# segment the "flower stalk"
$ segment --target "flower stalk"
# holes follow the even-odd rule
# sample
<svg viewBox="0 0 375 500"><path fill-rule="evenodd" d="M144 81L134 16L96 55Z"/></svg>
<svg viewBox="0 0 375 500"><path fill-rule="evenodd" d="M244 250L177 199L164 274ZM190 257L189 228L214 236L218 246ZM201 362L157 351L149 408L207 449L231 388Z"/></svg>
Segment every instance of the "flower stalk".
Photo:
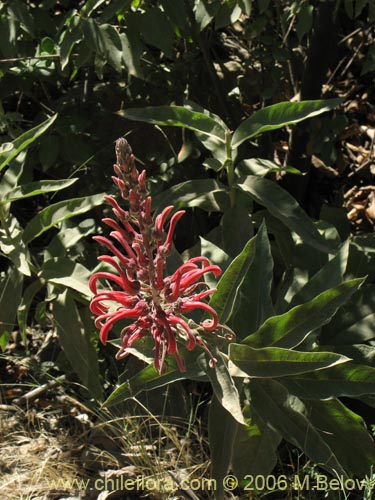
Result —
<svg viewBox="0 0 375 500"><path fill-rule="evenodd" d="M166 261L172 250L174 232L178 222L185 212L181 210L174 213L170 218L168 229L165 230L174 207L168 205L153 221L151 209L152 201L147 191L145 169L140 174L135 165L135 158L129 145L125 139L121 138L116 141L116 162L112 179L119 190L121 198L128 202L128 210L123 209L113 196L105 196L106 201L111 205L114 218L104 218L103 222L112 230L109 237L95 235L94 240L107 249L112 255L102 255L98 259L112 267L114 272L98 271L91 276L89 284L94 296L89 307L96 317L95 324L100 331L100 339L105 344L109 334L116 322L132 321L121 329L122 342L116 357L120 359L128 355L128 350L134 342L144 337L152 337L155 345L154 354L154 365L159 374L163 373L168 369L167 356L174 355L180 372L185 370L184 364L179 352L179 343L184 342L186 349L190 351L198 345L206 351L210 358L210 365L214 367L215 359L200 334L212 332L219 328L227 328L219 324L216 311L203 301L215 292L202 279L206 273L212 273L217 277L221 272L219 267L211 264L207 258L201 256L192 258L183 264L170 276L165 276ZM183 315L198 309L205 311L210 317L202 322L198 328L191 328ZM97 282L103 280L111 285L110 289L98 289Z"/></svg>

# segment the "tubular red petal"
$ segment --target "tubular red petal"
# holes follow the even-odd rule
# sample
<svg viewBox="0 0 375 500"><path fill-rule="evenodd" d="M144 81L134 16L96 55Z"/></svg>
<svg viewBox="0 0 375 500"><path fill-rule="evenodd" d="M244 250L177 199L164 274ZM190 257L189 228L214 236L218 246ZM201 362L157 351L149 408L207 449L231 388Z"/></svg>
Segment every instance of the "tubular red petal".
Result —
<svg viewBox="0 0 375 500"><path fill-rule="evenodd" d="M143 314L143 311L137 308L128 310L118 311L114 314L113 314L112 318L108 320L100 330L100 339L105 346L109 332L117 321L127 318L136 318Z"/></svg>
<svg viewBox="0 0 375 500"><path fill-rule="evenodd" d="M182 210L177 212L172 216L170 223L168 232L167 237L163 245L168 253L171 250L173 237L176 225L179 220L185 213L185 212L186 211Z"/></svg>
<svg viewBox="0 0 375 500"><path fill-rule="evenodd" d="M163 209L162 213L157 216L155 220L155 225L154 225L156 233L162 233L164 225L169 215L173 209L175 207L171 206L167 206L167 207Z"/></svg>
<svg viewBox="0 0 375 500"><path fill-rule="evenodd" d="M181 313L189 312L195 309L202 309L208 312L212 316L212 320L207 320L201 324L206 330L210 331L216 329L218 323L218 319L216 311L212 307L207 304L203 302L186 301L180 304L179 309ZM210 322L210 324L207 323Z"/></svg>
<svg viewBox="0 0 375 500"><path fill-rule="evenodd" d="M220 275L221 274L221 270L218 266L214 265L209 265L209 266L186 273L182 278L180 284L181 289L185 289L192 284L202 277L205 273L212 272L215 276L216 277Z"/></svg>
<svg viewBox="0 0 375 500"><path fill-rule="evenodd" d="M93 294L97 294L97 288L96 283L98 279L103 278L108 280L113 281L119 286L123 289L124 285L123 280L118 276L108 272L98 272L92 275L89 280L89 287Z"/></svg>
<svg viewBox="0 0 375 500"><path fill-rule="evenodd" d="M168 315L168 320L170 324L179 325L184 329L188 336L188 340L187 349L190 351L195 347L196 343L195 337L192 331L186 322L180 317L173 315Z"/></svg>
<svg viewBox="0 0 375 500"><path fill-rule="evenodd" d="M101 236L94 236L93 239L101 244L107 248L119 259L122 264L126 267L129 265L129 259L124 256L113 244L108 238Z"/></svg>

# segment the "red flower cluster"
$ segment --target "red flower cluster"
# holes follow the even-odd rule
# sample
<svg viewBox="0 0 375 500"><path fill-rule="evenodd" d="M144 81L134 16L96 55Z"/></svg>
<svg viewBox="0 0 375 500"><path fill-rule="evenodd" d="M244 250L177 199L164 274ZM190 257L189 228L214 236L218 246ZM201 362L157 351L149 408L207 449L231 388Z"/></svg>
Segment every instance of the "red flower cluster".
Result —
<svg viewBox="0 0 375 500"><path fill-rule="evenodd" d="M127 350L138 339L151 335L155 343L155 368L162 374L167 368L166 355L174 355L180 370L184 372L184 365L178 351L177 339L184 339L188 350L192 350L196 345L200 345L209 355L211 366L215 361L199 332L210 332L219 327L217 313L203 300L215 292L201 279L205 274L211 272L217 277L221 272L219 267L211 264L206 257L195 257L183 264L170 276L164 277L166 261L172 249L173 236L177 222L185 212L179 210L171 217L168 232L163 232L167 219L173 210L173 206L166 207L153 221L151 214L151 198L146 191L146 172L139 173L135 166L134 156L125 138L116 141L117 162L114 166L116 176L112 177L123 198L129 200L129 210L123 210L112 196L105 197L111 206L116 220L104 217L103 222L113 230L110 234L112 240L101 235L93 238L109 250L114 256L104 255L98 258L113 267L115 272L99 271L91 277L89 285L94 295L90 305L91 312L96 315L95 325L99 328L101 341L106 343L109 332L117 321L128 319L132 320L131 324L123 328L121 334L122 344L117 355L118 360L127 355ZM199 328L192 329L182 315L201 308L212 317L201 323ZM97 280L104 280L114 285L111 289L97 290Z"/></svg>

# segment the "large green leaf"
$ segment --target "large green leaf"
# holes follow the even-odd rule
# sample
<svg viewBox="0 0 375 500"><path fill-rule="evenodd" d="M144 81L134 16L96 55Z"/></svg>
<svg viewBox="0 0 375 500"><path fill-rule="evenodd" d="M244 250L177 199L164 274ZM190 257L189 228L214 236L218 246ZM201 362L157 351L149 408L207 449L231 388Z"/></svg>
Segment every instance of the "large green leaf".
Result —
<svg viewBox="0 0 375 500"><path fill-rule="evenodd" d="M90 332L85 331L75 303L69 290L65 290L63 293L58 295L53 307L54 319L56 324L59 341L66 356L74 372L78 375L82 382L96 398L100 398L102 394L102 388L99 376L99 372L97 356L96 352L90 340Z"/></svg>
<svg viewBox="0 0 375 500"><path fill-rule="evenodd" d="M272 215L278 219L290 229L299 235L304 241L318 250L327 253L332 253L332 248L323 238L311 220L293 197L276 183L270 180L254 176L249 176L244 183L237 186L248 194L259 204L267 208Z"/></svg>
<svg viewBox="0 0 375 500"><path fill-rule="evenodd" d="M247 426L238 426L233 448L232 459L232 465L233 471L238 478L245 478L248 474L254 477L258 475L265 476L271 474L277 462L277 448L281 440L281 436L276 430L263 420L252 405L247 405L243 411Z"/></svg>
<svg viewBox="0 0 375 500"><path fill-rule="evenodd" d="M218 283L217 290L211 298L209 304L216 310L220 323L226 323L232 314L239 288L243 281L254 257L256 236L246 244L241 254L237 256L225 272Z"/></svg>
<svg viewBox="0 0 375 500"><path fill-rule="evenodd" d="M273 307L271 297L271 293L273 278L273 262L270 245L268 239L266 226L263 222L256 236L254 259L249 267L240 290L237 300L239 304L231 318L231 326L236 333L237 339L240 339L248 335L249 331L256 331L263 323L267 318L273 315Z"/></svg>
<svg viewBox="0 0 375 500"><path fill-rule="evenodd" d="M347 408L343 403L338 400L331 400L329 401L310 401L306 404L307 414L314 427L318 430L347 472L352 475L363 478L367 475L370 476L375 460L375 445L373 439L367 430L363 419Z"/></svg>
<svg viewBox="0 0 375 500"><path fill-rule="evenodd" d="M271 380L261 380L255 379L251 381L251 390L252 404L263 420L267 422L283 436L285 440L304 451L309 458L315 463L328 470L347 477L345 471L329 446L321 435L308 418L291 406L291 401L285 388L278 382ZM295 407L297 402L294 398L293 402Z"/></svg>
<svg viewBox="0 0 375 500"><path fill-rule="evenodd" d="M319 339L322 344L345 345L357 344L371 340L375 338L374 324L375 320L375 285L370 284L363 287L354 295L351 301L343 306L336 314L330 323L324 327L320 335Z"/></svg>
<svg viewBox="0 0 375 500"><path fill-rule="evenodd" d="M211 460L211 476L216 482L215 496L216 500L224 500L225 496L225 491L223 487L223 478L227 475L231 462L234 442L238 427L241 427L228 411L223 408L222 404L218 401L217 397L213 394L209 410L208 423L208 432Z"/></svg>
<svg viewBox="0 0 375 500"><path fill-rule="evenodd" d="M200 133L217 138L221 142L225 143L225 129L220 122L218 122L206 114L192 110L186 107L180 106L174 106L161 106L127 109L124 115L127 119L141 121L159 125L181 127L193 130Z"/></svg>
<svg viewBox="0 0 375 500"><path fill-rule="evenodd" d="M219 351L217 349L212 351L216 359L215 367L210 367L208 361L207 357L200 357L197 364L206 372L216 397L220 403L232 416L239 424L245 424L242 412L239 395L237 388Z"/></svg>
<svg viewBox="0 0 375 500"><path fill-rule="evenodd" d="M252 347L276 346L286 348L292 348L300 344L310 332L329 322L339 307L341 307L363 283L364 279L359 278L343 283L336 287L323 292L311 301L305 304L295 307L282 315L271 317L254 333L245 338L243 342Z"/></svg>
<svg viewBox="0 0 375 500"><path fill-rule="evenodd" d="M3 199L0 200L0 206L18 200L42 194L50 192L55 192L66 188L70 186L76 182L79 178L71 178L73 179L57 180L45 180L33 182L19 186L7 192Z"/></svg>
<svg viewBox="0 0 375 500"><path fill-rule="evenodd" d="M350 361L350 358L335 353L327 352L305 352L297 351L275 347L268 347L260 349L254 349L246 345L233 343L229 345L230 374L235 377L252 377L267 378L282 377L290 375L295 375L325 369L343 363Z"/></svg>
<svg viewBox="0 0 375 500"><path fill-rule="evenodd" d="M66 219L83 214L95 207L100 205L104 202L103 194L99 194L90 196L65 200L49 206L45 208L29 221L24 230L23 236L23 240L26 244Z"/></svg>
<svg viewBox="0 0 375 500"><path fill-rule="evenodd" d="M85 297L90 298L92 294L88 286L88 282L90 277L90 271L84 266L67 258L61 257L57 258L52 258L44 263L39 274L38 273L39 278L54 284L62 285L77 291L85 296Z"/></svg>
<svg viewBox="0 0 375 500"><path fill-rule="evenodd" d="M35 296L43 287L44 283L37 279L27 286L27 288L23 291L21 299L17 311L17 321L21 336L26 346L26 331L28 316L29 311Z"/></svg>
<svg viewBox="0 0 375 500"><path fill-rule="evenodd" d="M338 285L342 282L347 263L349 248L349 241L345 241L336 256L329 261L311 278L307 282L294 296L290 304L292 307L298 304L304 303L311 300L319 294L328 289Z"/></svg>
<svg viewBox="0 0 375 500"><path fill-rule="evenodd" d="M39 137L53 124L57 117L57 114L54 115L35 127L27 131L10 143L3 144L0 148L0 171L8 165L19 153L25 149L31 144Z"/></svg>
<svg viewBox="0 0 375 500"><path fill-rule="evenodd" d="M236 148L246 140L264 132L280 128L286 125L291 125L333 109L337 107L343 100L339 98L337 99L321 100L297 102L282 102L264 108L256 112L250 117L243 121L234 133L232 140L232 147Z"/></svg>
<svg viewBox="0 0 375 500"><path fill-rule="evenodd" d="M351 362L335 366L329 369L317 372L304 374L292 377L286 377L279 381L293 394L306 399L326 399L345 396L350 397L357 397L370 394L375 394L375 368L365 365L359 365Z"/></svg>
<svg viewBox="0 0 375 500"><path fill-rule="evenodd" d="M122 69L122 44L121 39L116 29L111 24L103 24L99 25L94 19L90 18L89 19L81 18L81 24L84 35L84 40L96 53L102 60L107 62L119 73Z"/></svg>
<svg viewBox="0 0 375 500"><path fill-rule="evenodd" d="M209 212L214 211L224 211L229 208L230 204L229 196L224 186L213 179L197 179L184 182L171 187L153 198L153 209L158 212L167 205L174 205L175 209L187 207L198 207Z"/></svg>
<svg viewBox="0 0 375 500"><path fill-rule="evenodd" d="M250 213L248 209L239 205L237 205L228 208L224 213L221 219L220 224L223 247L222 247L225 252L233 258L240 254L248 240L253 236L254 232Z"/></svg>
<svg viewBox="0 0 375 500"><path fill-rule="evenodd" d="M21 301L23 281L23 275L12 265L7 271L6 275L0 280L0 348L4 350L8 342L10 336L13 330L17 312L17 309Z"/></svg>
<svg viewBox="0 0 375 500"><path fill-rule="evenodd" d="M147 366L135 375L119 386L114 390L104 403L104 406L109 407L119 404L130 398L134 397L142 391L147 391L158 388L179 380L189 379L198 380L207 380L207 376L204 370L197 365L197 355L196 351L192 352L185 352L180 354L185 362L185 372L180 372L174 357L168 357L168 368L165 373L160 375L152 364Z"/></svg>
<svg viewBox="0 0 375 500"><path fill-rule="evenodd" d="M31 276L30 261L29 251L22 239L23 237L23 231L21 226L15 216L12 216L4 221L7 225L6 229L0 225L0 250L14 265L20 272L27 276ZM0 213L4 210L0 205Z"/></svg>

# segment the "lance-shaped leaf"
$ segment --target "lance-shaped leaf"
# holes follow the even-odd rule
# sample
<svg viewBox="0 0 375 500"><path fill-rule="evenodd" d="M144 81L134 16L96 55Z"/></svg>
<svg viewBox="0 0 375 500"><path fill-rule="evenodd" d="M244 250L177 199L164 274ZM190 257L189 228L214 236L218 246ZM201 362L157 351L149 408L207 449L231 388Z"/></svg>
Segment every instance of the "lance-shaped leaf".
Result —
<svg viewBox="0 0 375 500"><path fill-rule="evenodd" d="M70 186L76 182L79 178L71 178L73 179L55 180L45 180L33 182L18 186L11 190L6 193L3 199L0 200L0 206L18 200L39 195L50 192L55 192L66 188Z"/></svg>
<svg viewBox="0 0 375 500"><path fill-rule="evenodd" d="M350 362L344 364L338 365L326 370L304 374L292 377L286 377L279 381L294 395L307 399L326 399L340 397L344 396L353 398L371 394L375 394L375 368L365 365L361 365Z"/></svg>
<svg viewBox="0 0 375 500"><path fill-rule="evenodd" d="M44 209L31 219L24 229L23 238L24 243L28 243L48 230L63 221L72 217L85 213L95 207L102 204L104 200L104 194L99 194L90 196L65 200L49 206Z"/></svg>
<svg viewBox="0 0 375 500"><path fill-rule="evenodd" d="M208 431L211 460L211 476L216 482L217 486L214 497L218 500L224 500L225 496L225 491L223 487L223 478L227 475L231 462L234 443L238 427L242 427L222 405L213 393L209 410L208 423Z"/></svg>
<svg viewBox="0 0 375 500"><path fill-rule="evenodd" d="M211 350L217 361L214 368L210 367L208 362L207 357L200 357L197 364L205 371L211 383L214 392L218 400L222 405L232 416L235 420L241 424L245 424L245 423L242 413L239 395L237 388L228 370L228 368L217 348Z"/></svg>
<svg viewBox="0 0 375 500"><path fill-rule="evenodd" d="M310 279L307 282L293 297L291 302L291 306L303 303L313 299L316 296L329 288L339 285L343 280L343 276L346 268L349 250L349 241L345 241L342 245L336 256L329 261Z"/></svg>
<svg viewBox="0 0 375 500"><path fill-rule="evenodd" d="M211 117L203 113L181 106L174 106L160 106L140 108L135 108L127 109L124 114L125 118L159 125L181 127L193 130L193 131L202 133L208 136L213 136L225 144L225 130L221 121L216 121Z"/></svg>
<svg viewBox="0 0 375 500"><path fill-rule="evenodd" d="M224 212L230 207L230 201L228 193L223 185L212 179L194 179L178 184L157 195L153 199L153 209L158 212L167 205L173 204L175 209L187 207L198 207L209 212L214 211L220 211Z"/></svg>
<svg viewBox="0 0 375 500"><path fill-rule="evenodd" d="M232 314L239 288L243 281L254 257L256 236L246 244L241 254L236 257L220 279L216 291L209 302L210 306L214 308L218 315L219 321L222 323L226 323Z"/></svg>
<svg viewBox="0 0 375 500"><path fill-rule="evenodd" d="M260 349L254 349L246 345L240 344L230 344L229 349L229 370L233 377L246 377L272 378L311 372L328 368L351 360L345 356L329 352L304 352L274 347L268 347Z"/></svg>
<svg viewBox="0 0 375 500"><path fill-rule="evenodd" d="M291 195L277 184L271 180L255 176L249 176L244 183L238 186L241 190L250 195L259 204L267 208L269 212L291 230L298 234L304 242L325 253L334 253L331 247L320 234L312 221Z"/></svg>
<svg viewBox="0 0 375 500"><path fill-rule="evenodd" d="M236 148L245 141L264 132L277 129L289 125L297 123L303 120L308 119L335 108L342 102L342 99L330 99L328 100L322 100L295 102L282 102L264 108L258 111L242 122L233 135L232 142L232 147Z"/></svg>
<svg viewBox="0 0 375 500"><path fill-rule="evenodd" d="M31 144L39 137L53 124L57 117L57 113L50 118L33 128L27 131L10 143L6 143L1 146L0 151L0 171L8 165L19 153L25 149Z"/></svg>
<svg viewBox="0 0 375 500"><path fill-rule="evenodd" d="M103 404L107 408L121 403L130 398L134 397L142 391L147 391L161 387L179 380L188 379L206 381L207 376L204 370L197 365L197 352L184 352L179 354L185 363L185 372L180 372L174 357L168 357L168 368L165 373L160 375L152 364L149 365L115 389ZM200 354L202 357L204 354Z"/></svg>
<svg viewBox="0 0 375 500"><path fill-rule="evenodd" d="M253 260L249 267L241 287L238 299L239 304L232 317L230 326L235 330L237 339L241 339L247 335L249 331L256 331L263 323L268 318L274 314L271 296L271 291L273 279L273 260L265 223L262 223L256 236L255 252Z"/></svg>
<svg viewBox="0 0 375 500"><path fill-rule="evenodd" d="M17 309L21 301L23 281L23 276L15 266L11 266L4 277L0 281L0 348L4 350L8 342L10 336L13 330L16 317Z"/></svg>
<svg viewBox="0 0 375 500"><path fill-rule="evenodd" d="M341 345L350 345L364 342L375 339L375 332L374 328L375 320L375 285L371 284L363 287L353 296L352 300L339 310L330 323L330 324L323 328L319 337L320 343L324 344Z"/></svg>
<svg viewBox="0 0 375 500"><path fill-rule="evenodd" d="M306 404L307 414L309 419L314 427L318 429L322 436L333 451L335 455L346 470L352 475L362 478L372 473L373 464L375 463L375 446L374 441L367 429L365 423L361 417L350 410L340 400L331 400L329 401L310 401Z"/></svg>
<svg viewBox="0 0 375 500"><path fill-rule="evenodd" d="M244 339L243 343L253 347L277 346L284 348L292 348L300 344L306 337L309 333L330 321L332 317L336 312L352 295L361 285L365 281L362 277L341 284L320 294L310 302L296 307L281 315L269 318L257 331Z"/></svg>
<svg viewBox="0 0 375 500"><path fill-rule="evenodd" d="M90 273L88 269L81 264L64 257L50 259L44 263L38 276L42 279L54 284L62 285L77 291L85 296L85 297L90 298L92 294L88 286L88 282L90 277Z"/></svg>
<svg viewBox="0 0 375 500"><path fill-rule="evenodd" d="M276 430L263 420L252 405L247 405L243 411L246 423L246 426L237 426L237 431L234 442L232 457L232 467L235 474L238 478L244 478L248 475L256 476L259 475L266 476L271 474L277 462L277 448L281 440L281 435Z"/></svg>
<svg viewBox="0 0 375 500"><path fill-rule="evenodd" d="M304 416L301 412L293 408L287 392L281 384L273 380L261 380L255 379L251 381L251 392L252 404L263 420L267 422L283 436L285 440L304 451L307 456L315 463L320 465L325 469L347 477L347 474L332 450L318 431L312 424L310 420Z"/></svg>
<svg viewBox="0 0 375 500"><path fill-rule="evenodd" d="M82 382L96 398L100 399L102 392L102 388L99 376L99 370L97 356L95 349L90 340L90 332L85 331L84 327L77 308L69 290L65 290L62 294L58 295L57 299L54 303L54 319L56 324L59 341L66 356L74 372L78 375Z"/></svg>

